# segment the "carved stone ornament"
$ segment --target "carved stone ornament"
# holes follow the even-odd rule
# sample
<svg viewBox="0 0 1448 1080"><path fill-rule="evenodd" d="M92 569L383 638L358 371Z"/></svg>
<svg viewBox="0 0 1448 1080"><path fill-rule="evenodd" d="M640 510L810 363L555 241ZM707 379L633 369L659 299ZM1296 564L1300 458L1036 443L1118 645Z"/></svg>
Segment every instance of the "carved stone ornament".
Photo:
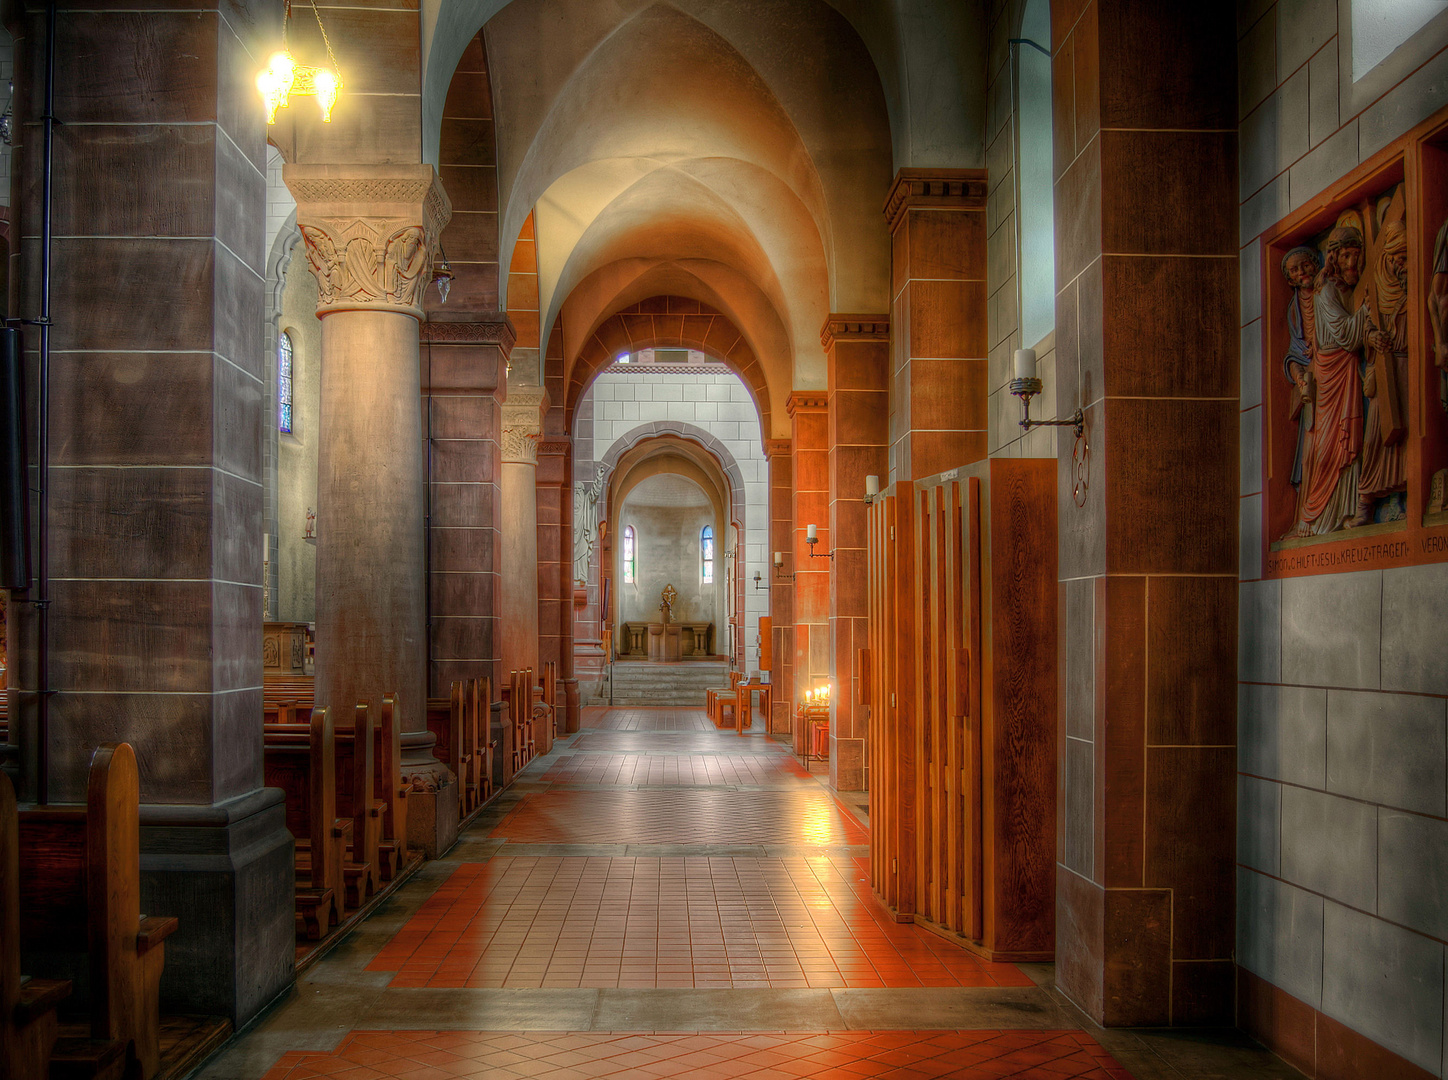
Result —
<svg viewBox="0 0 1448 1080"><path fill-rule="evenodd" d="M349 310L395 311L422 319L422 294L431 282L432 259L439 233L451 216L451 206L431 165L386 165L359 167L285 165L283 175L298 204L297 220L310 267L319 285L318 316Z"/></svg>
<svg viewBox="0 0 1448 1080"><path fill-rule="evenodd" d="M502 408L501 460L505 463L518 463L536 466L539 444L542 438L542 418L547 402L546 391L540 387L509 388L507 400Z"/></svg>

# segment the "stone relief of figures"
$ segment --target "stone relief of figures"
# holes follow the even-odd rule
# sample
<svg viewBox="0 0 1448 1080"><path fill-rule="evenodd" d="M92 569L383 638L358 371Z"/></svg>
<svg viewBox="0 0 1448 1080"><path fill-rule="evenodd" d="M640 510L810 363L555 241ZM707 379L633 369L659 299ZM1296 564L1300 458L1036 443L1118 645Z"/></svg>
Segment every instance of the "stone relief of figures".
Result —
<svg viewBox="0 0 1448 1080"><path fill-rule="evenodd" d="M576 584L581 587L586 586L593 553L600 541L599 528L599 506L605 485L604 480L608 468L603 463L596 465L595 478L591 481L575 483L573 542L574 540L573 575Z"/></svg>
<svg viewBox="0 0 1448 1080"><path fill-rule="evenodd" d="M1425 386L1425 395L1431 400L1432 391L1436 388L1439 407L1448 413L1448 219L1444 219L1436 234L1427 300L1427 306L1432 333L1433 369L1436 373L1435 386ZM1448 469L1439 469L1431 479L1427 509L1429 513L1440 513L1448 508Z"/></svg>
<svg viewBox="0 0 1448 1080"><path fill-rule="evenodd" d="M1406 510L1405 448L1408 425L1407 228L1400 186L1339 215L1336 225L1312 243L1292 248L1282 259L1281 270L1291 289L1286 315L1288 346L1282 370L1289 384L1288 414L1298 427L1291 477L1295 492L1294 523L1283 539L1307 538L1404 518Z"/></svg>
<svg viewBox="0 0 1448 1080"><path fill-rule="evenodd" d="M309 223L298 225L306 246L307 257L319 285L319 306L325 308L339 302L360 303L383 303L408 307L418 307L429 277L430 255L422 226L405 225L386 231L394 222L357 219L328 228Z"/></svg>

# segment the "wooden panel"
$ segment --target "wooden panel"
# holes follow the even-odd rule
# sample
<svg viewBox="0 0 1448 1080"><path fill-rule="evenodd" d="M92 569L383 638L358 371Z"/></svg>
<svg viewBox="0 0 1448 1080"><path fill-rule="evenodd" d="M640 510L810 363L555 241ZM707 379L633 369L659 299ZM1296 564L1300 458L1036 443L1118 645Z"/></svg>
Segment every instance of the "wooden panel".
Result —
<svg viewBox="0 0 1448 1080"><path fill-rule="evenodd" d="M899 483L870 509L867 535L870 650L872 881L876 894L898 914L959 935L961 943L998 959L1045 959L1053 955L1056 751L1054 462L1042 460L985 462L915 484Z"/></svg>

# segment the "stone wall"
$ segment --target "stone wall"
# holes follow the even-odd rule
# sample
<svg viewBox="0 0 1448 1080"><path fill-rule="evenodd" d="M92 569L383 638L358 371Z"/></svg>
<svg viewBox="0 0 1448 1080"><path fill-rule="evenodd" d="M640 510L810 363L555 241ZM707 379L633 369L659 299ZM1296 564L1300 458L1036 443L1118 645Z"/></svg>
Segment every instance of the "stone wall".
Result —
<svg viewBox="0 0 1448 1080"><path fill-rule="evenodd" d="M1338 21L1351 5L1330 0L1259 0L1239 6L1241 317L1241 484L1237 960L1246 973L1240 1006L1242 1023L1308 1072L1337 1022L1436 1075L1444 1075L1444 945L1448 932L1443 895L1448 876L1448 825L1445 821L1445 699L1448 695L1448 568L1443 565L1263 580L1262 380L1281 370L1281 362L1262 357L1262 231L1309 201L1448 100L1448 26L1440 16L1355 84L1349 77L1350 27Z"/></svg>

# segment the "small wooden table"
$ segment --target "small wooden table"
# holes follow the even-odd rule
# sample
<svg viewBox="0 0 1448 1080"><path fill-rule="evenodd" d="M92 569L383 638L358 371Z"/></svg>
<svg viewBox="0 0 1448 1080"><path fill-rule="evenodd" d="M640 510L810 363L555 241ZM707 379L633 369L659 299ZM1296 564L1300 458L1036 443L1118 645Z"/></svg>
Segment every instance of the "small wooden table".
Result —
<svg viewBox="0 0 1448 1080"><path fill-rule="evenodd" d="M804 734L802 762L807 771L811 757L824 761L828 759L827 739L825 754L811 754L812 737L822 724L827 738L830 718L829 705L801 705L799 709L802 716Z"/></svg>
<svg viewBox="0 0 1448 1080"><path fill-rule="evenodd" d="M757 691L760 697L760 705L766 719L767 732L772 706L772 684L757 679L740 682L736 688L735 717L736 730L739 735L745 735L752 726L752 711L753 693Z"/></svg>

